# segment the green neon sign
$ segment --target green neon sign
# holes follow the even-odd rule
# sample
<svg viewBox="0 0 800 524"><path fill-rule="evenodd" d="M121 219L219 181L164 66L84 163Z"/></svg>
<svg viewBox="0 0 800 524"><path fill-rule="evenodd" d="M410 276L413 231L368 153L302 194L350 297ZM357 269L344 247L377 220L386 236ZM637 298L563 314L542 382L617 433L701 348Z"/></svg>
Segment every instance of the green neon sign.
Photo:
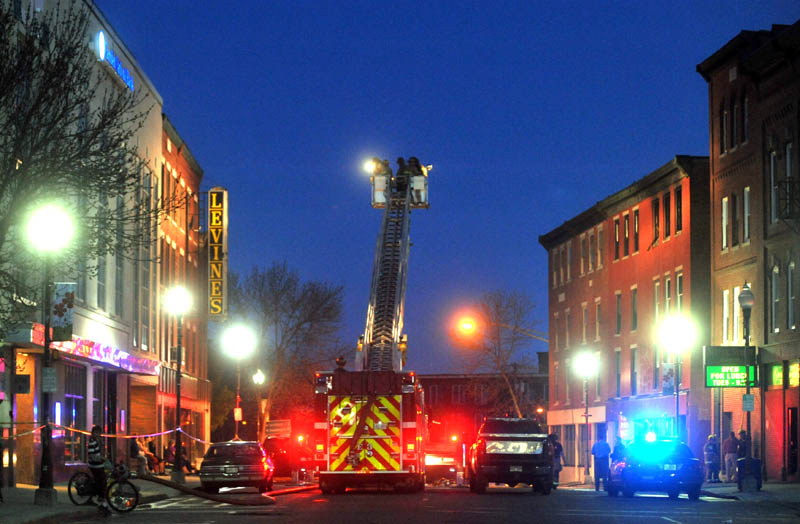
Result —
<svg viewBox="0 0 800 524"><path fill-rule="evenodd" d="M730 365L722 366L706 365L706 387L746 387L747 383L747 378L744 365ZM749 374L752 385L754 377L754 366L747 366L749 369Z"/></svg>

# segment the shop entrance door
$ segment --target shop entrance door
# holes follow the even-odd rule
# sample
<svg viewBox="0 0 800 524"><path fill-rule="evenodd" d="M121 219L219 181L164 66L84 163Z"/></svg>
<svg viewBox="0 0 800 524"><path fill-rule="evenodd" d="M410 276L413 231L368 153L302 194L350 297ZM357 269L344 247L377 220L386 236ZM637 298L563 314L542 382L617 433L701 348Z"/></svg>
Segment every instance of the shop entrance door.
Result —
<svg viewBox="0 0 800 524"><path fill-rule="evenodd" d="M798 471L798 408L792 407L787 409L787 419L788 439L787 437L788 449L787 472L790 475L795 475Z"/></svg>

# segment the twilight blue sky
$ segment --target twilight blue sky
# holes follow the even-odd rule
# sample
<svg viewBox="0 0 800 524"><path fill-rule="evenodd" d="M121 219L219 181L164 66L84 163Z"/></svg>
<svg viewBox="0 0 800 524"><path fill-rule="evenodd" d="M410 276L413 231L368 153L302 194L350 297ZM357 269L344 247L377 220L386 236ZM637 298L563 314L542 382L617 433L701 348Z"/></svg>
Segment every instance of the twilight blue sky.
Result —
<svg viewBox="0 0 800 524"><path fill-rule="evenodd" d="M460 354L448 344L444 326L454 309L490 289L524 290L536 301L535 328L547 330L547 256L537 237L681 154L708 155L707 86L694 67L744 29L768 29L772 23L791 24L800 18L800 4L796 0L638 1L325 1L95 0L164 98L164 109L205 171L204 190L216 184L230 189L230 267L238 272L284 259L304 277L345 285L343 340L354 345L363 328L380 212L370 208L369 183L359 168L367 155L388 158L415 156L435 166L430 178L431 209L412 213L412 246L406 305L406 332L409 337L409 369L425 372L460 371ZM530 350L545 350L547 345L536 343Z"/></svg>

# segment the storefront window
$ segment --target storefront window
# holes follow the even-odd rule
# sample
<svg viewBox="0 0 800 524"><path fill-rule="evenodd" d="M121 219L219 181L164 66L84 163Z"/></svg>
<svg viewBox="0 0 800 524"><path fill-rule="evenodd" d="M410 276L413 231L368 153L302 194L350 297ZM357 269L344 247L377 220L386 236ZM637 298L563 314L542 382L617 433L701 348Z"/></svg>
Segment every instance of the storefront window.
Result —
<svg viewBox="0 0 800 524"><path fill-rule="evenodd" d="M768 386L783 386L783 364L775 364L772 365L768 374ZM789 387L791 388L800 386L800 363L794 362L789 364Z"/></svg>
<svg viewBox="0 0 800 524"><path fill-rule="evenodd" d="M64 399L61 416L64 426L80 429L84 429L86 425L86 368L82 366L65 364L65 376ZM77 432L65 431L64 436L64 462L70 462L85 461L85 436Z"/></svg>

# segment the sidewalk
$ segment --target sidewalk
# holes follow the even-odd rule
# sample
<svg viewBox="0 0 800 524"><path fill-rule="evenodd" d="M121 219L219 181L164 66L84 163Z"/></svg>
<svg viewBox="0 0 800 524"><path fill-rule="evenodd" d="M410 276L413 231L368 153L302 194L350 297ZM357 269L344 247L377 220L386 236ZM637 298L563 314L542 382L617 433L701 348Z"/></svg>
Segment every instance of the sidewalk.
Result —
<svg viewBox="0 0 800 524"><path fill-rule="evenodd" d="M757 502L772 503L781 505L795 509L800 509L800 483L776 482L765 482L760 491L739 491L736 483L721 483L703 484L703 496L715 496L723 498L729 498L749 502Z"/></svg>
<svg viewBox="0 0 800 524"><path fill-rule="evenodd" d="M60 524L69 519L90 518L98 515L98 509L94 506L76 506L70 500L67 491L67 482L55 484L57 492L57 503L52 506L34 506L34 496L37 486L23 484L19 484L14 488L3 488L3 496L4 502L0 503L0 521L4 524L47 524L51 523ZM140 491L140 499L139 504L154 502L179 495L179 491L151 482L133 479ZM186 487L199 487L199 479L195 476L186 476Z"/></svg>

